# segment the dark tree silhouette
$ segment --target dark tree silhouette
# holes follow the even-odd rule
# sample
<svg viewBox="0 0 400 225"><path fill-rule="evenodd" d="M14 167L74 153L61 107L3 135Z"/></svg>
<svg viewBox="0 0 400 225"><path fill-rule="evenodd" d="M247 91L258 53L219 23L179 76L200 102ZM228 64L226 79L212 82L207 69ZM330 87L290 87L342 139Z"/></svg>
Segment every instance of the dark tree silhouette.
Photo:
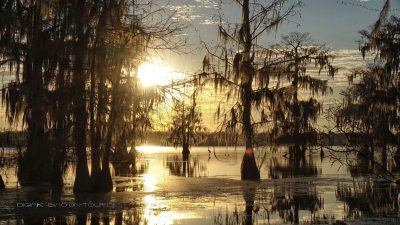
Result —
<svg viewBox="0 0 400 225"><path fill-rule="evenodd" d="M387 159L387 152L389 147L397 147L397 152L400 153L400 125L399 108L400 96L399 92L400 86L399 65L400 67L400 49L398 32L400 32L400 18L393 16L387 20L386 16L389 8L388 0L383 8L379 19L374 25L370 32L365 30L361 31L360 50L364 58L368 52L375 56L374 61L363 69L356 70L349 76L350 88L343 92L344 97L343 104L335 110L335 117L338 130L346 134L348 141L348 151L356 152L361 157L374 161L374 155L378 149L383 157ZM386 164L380 166L384 169L387 169ZM393 179L393 175L389 175L389 179Z"/></svg>
<svg viewBox="0 0 400 225"><path fill-rule="evenodd" d="M288 35L282 36L282 44L276 46L275 48L279 55L283 55L282 72L276 74L279 84L275 98L270 105L270 110L272 114L273 127L269 132L269 138L273 143L294 145L292 154L297 154L304 153L306 145L316 143L318 131L313 126L317 121L318 116L322 110L322 104L313 97L318 94L325 95L333 91L328 85L328 80L321 77L323 69L328 74L327 78L333 77L337 70L331 64L333 57L324 46L315 44L309 33L292 32ZM309 71L310 67L317 67L318 71L313 74Z"/></svg>
<svg viewBox="0 0 400 225"><path fill-rule="evenodd" d="M189 156L190 152L190 146L195 144L199 144L202 138L202 134L205 130L205 128L201 126L201 114L199 108L196 103L196 93L194 92L191 97L190 104L186 105L184 100L180 100L175 98L173 101L173 110L172 123L169 129L169 135L166 141L168 144L172 144L175 147L182 146L182 152L183 158L187 160Z"/></svg>
<svg viewBox="0 0 400 225"><path fill-rule="evenodd" d="M51 181L56 190L62 185L62 173L61 175L63 149L68 131L68 125L71 120L67 114L70 110L69 104L65 104L69 99L66 95L66 87L71 85L70 73L72 68L67 66L67 60L72 53L73 42L67 40L72 31L69 23L62 23L72 19L70 8L66 8L54 2L29 2L11 1L2 1L0 8L1 12L0 27L0 43L1 64L8 64L11 72L15 74L15 81L7 84L2 93L2 101L6 108L8 119L10 123L18 122L21 117L28 133L28 138L26 151L20 155L18 174L21 185L31 185ZM64 18L58 21L53 18Z"/></svg>
<svg viewBox="0 0 400 225"><path fill-rule="evenodd" d="M143 62L150 47L171 49L176 46L170 38L181 28L172 21L170 15L151 17L163 11L149 1L138 4L134 1L78 1L29 1L7 0L0 3L1 16L0 21L0 45L1 65L8 65L11 73L15 74L15 81L4 85L2 98L10 124L17 123L22 116L23 127L28 133L27 148L20 155L18 174L21 185L30 185L51 182L54 191L60 191L63 184L62 174L65 154L68 145L72 143L77 157L74 192L82 192L91 190L108 191L113 188L109 168L110 156L113 150L128 147L133 149L135 141L150 124L148 114L156 102L160 100L155 90L147 91L138 83L137 67ZM87 150L90 146L92 154L92 174L89 174Z"/></svg>
<svg viewBox="0 0 400 225"><path fill-rule="evenodd" d="M265 34L276 29L281 23L297 13L297 9L301 6L301 1L296 1L292 4L285 0L274 0L267 3L263 1L259 1L242 0L240 1L233 1L240 7L242 14L242 18L237 23L230 21L224 21L221 15L220 23L218 27L220 38L220 44L215 51L208 50L208 54L203 61L203 76L210 78L214 81L215 87L222 89L227 87L229 91L227 99L236 102L232 108L225 113L223 127L230 130L240 127L245 140L245 152L242 163L241 174L242 179L260 179L260 174L256 162L253 150L256 145L254 138L257 126L266 123L265 116L258 121L255 121L252 113L255 108L260 109L264 103L269 101L270 93L269 80L272 72L268 69L277 63L272 57L272 52L257 41L265 35Z"/></svg>

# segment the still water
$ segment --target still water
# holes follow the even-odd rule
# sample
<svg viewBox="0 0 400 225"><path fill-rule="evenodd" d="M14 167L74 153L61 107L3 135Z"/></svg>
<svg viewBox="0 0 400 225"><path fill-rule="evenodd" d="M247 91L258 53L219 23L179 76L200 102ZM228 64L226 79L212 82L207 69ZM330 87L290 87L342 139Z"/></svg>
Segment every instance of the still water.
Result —
<svg viewBox="0 0 400 225"><path fill-rule="evenodd" d="M15 167L1 167L0 172L8 188L0 193L0 224L117 224L159 225L182 224L195 225L278 224L345 224L380 224L400 224L399 213L399 192L397 186L387 181L369 175L365 172L375 168L349 167L327 157L322 159L318 151L312 155L309 151L304 157L294 158L283 149L268 152L267 157L258 157L262 180L257 182L240 181L241 149L221 147L196 147L192 149L189 160L183 161L179 150L168 147L156 147L144 146L138 148L138 158L134 168L113 168L114 182L114 192L107 194L94 194L72 195L72 186L74 168L72 164L66 167L65 180L67 188L62 195L50 195L47 187L23 188L19 186L15 174ZM391 170L397 166L389 159L386 166Z"/></svg>

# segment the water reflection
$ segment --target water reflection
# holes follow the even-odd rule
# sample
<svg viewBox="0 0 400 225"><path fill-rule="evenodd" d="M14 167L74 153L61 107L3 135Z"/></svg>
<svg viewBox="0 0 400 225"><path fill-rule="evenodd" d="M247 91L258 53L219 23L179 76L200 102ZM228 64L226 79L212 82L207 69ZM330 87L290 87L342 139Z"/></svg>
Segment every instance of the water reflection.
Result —
<svg viewBox="0 0 400 225"><path fill-rule="evenodd" d="M277 181L277 183L268 188L256 183L248 183L244 186L243 193L244 205L242 209L235 208L232 213L227 213L226 218L219 214L215 215L214 224L234 225L273 224L301 224L328 224L334 220L335 216L324 213L317 214L318 211L324 209L324 200L321 194L317 192L317 187L312 181L308 182L297 180L297 178L310 177L317 177L321 175L322 171L321 167L317 167L312 156L306 156L306 152L297 152L289 150L288 152L281 152L276 155L272 155L266 164L266 168L269 178ZM292 179L290 184L281 183L279 182L290 178Z"/></svg>
<svg viewBox="0 0 400 225"><path fill-rule="evenodd" d="M176 223L176 221L181 221L187 219L191 219L196 218L192 212L181 212L170 209L171 205L175 204L174 202L164 201L162 198L151 195L147 195L144 199L145 206L144 209L143 214L146 224L147 225L171 225ZM178 202L175 203L179 204Z"/></svg>
<svg viewBox="0 0 400 225"><path fill-rule="evenodd" d="M141 162L138 161L138 157L137 156L138 154L136 149L133 149L128 152L126 149L125 151L121 150L117 151L112 154L111 161L112 166L114 169L115 176L123 176L125 177L136 176L144 173L147 172L149 166L147 161Z"/></svg>
<svg viewBox="0 0 400 225"><path fill-rule="evenodd" d="M277 211L280 217L286 222L299 224L300 220L300 216L299 214L300 210L306 210L313 214L317 211L323 208L323 199L317 191L316 186L311 182L305 184L299 181L299 185L293 186L275 186L274 191L275 195L272 204L271 211ZM316 177L321 174L322 170L316 166L311 156L306 157L306 152L302 152L294 151L292 147L290 147L286 157L273 157L270 162L269 167L269 174L272 179L279 179L303 177Z"/></svg>
<svg viewBox="0 0 400 225"><path fill-rule="evenodd" d="M213 222L217 225L244 225L267 224L331 224L335 221L335 217L332 215L324 213L317 213L318 210L323 209L323 200L310 197L313 194L305 194L305 197L299 197L299 194L293 194L298 191L293 189L293 192L280 192L281 190L274 188L265 188L261 187L257 184L254 186L251 184L245 186L242 193L242 198L237 200L238 202L233 209L221 210L214 216Z"/></svg>
<svg viewBox="0 0 400 225"><path fill-rule="evenodd" d="M115 225L122 224L128 225L133 224L153 224L147 222L148 216L145 211L147 203L143 199L135 197L129 196L130 200L126 200L117 199L110 194L89 194L77 196L69 196L64 194L61 196L52 196L46 193L41 193L36 190L26 191L23 196L13 196L13 204L8 205L14 208L7 209L14 214L7 214L4 208L1 209L0 216L0 224L16 224L33 225L44 224L83 225L88 225L111 224ZM32 206L35 204L41 204L45 207L36 206ZM22 204L26 205L23 208ZM50 203L54 206L49 206Z"/></svg>
<svg viewBox="0 0 400 225"><path fill-rule="evenodd" d="M336 192L337 198L345 204L344 214L345 218L355 219L365 217L389 216L398 217L399 209L399 188L398 184L393 183L386 179L388 171L396 172L397 165L394 166L390 165L386 149L371 148L365 148L365 152L360 152L353 161L349 164L349 171L354 179L352 183L338 183ZM381 178L376 178L370 175L372 172L381 176ZM365 157L366 154L370 154L370 157ZM396 156L392 159L396 161Z"/></svg>
<svg viewBox="0 0 400 225"><path fill-rule="evenodd" d="M251 225L255 224L257 219L259 208L256 204L257 184L250 181L244 186L242 188L241 198L239 198L232 212L229 212L227 207L226 212L222 211L218 211L213 217L213 223L216 225Z"/></svg>
<svg viewBox="0 0 400 225"><path fill-rule="evenodd" d="M354 219L362 217L379 216L397 216L399 209L399 191L397 185L384 180L375 180L367 178L360 180L354 181L352 185L342 183L338 183L337 188L337 199L345 203L345 217L348 218Z"/></svg>
<svg viewBox="0 0 400 225"><path fill-rule="evenodd" d="M142 178L143 180L143 185L144 183L143 190L146 192L152 192L157 190L157 184L159 181L159 179L157 175L151 174L144 174Z"/></svg>
<svg viewBox="0 0 400 225"><path fill-rule="evenodd" d="M243 192L243 197L245 201L245 220L244 224L247 225L253 225L253 212L255 207L254 206L255 201L256 189L255 187L249 187L251 188L246 188Z"/></svg>
<svg viewBox="0 0 400 225"><path fill-rule="evenodd" d="M47 189L9 189L0 194L0 224L115 224L135 224L139 225L154 224L189 224L249 225L258 224L332 224L335 220L361 218L368 216L379 216L392 217L399 211L398 200L399 193L396 185L364 175L362 171L353 173L349 169L346 174L335 175L343 180L328 184L323 181L331 175L325 171L337 171L339 167L328 162L322 165L318 154L315 156L308 153L300 154L291 154L289 150L268 155L262 168L263 180L259 182L245 182L232 180L241 177L233 173L239 171L241 157L236 157L236 153L231 149L226 151L216 151L216 157L209 158L207 148L192 151L192 156L185 161L177 151L143 154L143 158L136 162L136 169L129 167L115 169L115 192L108 195L73 195L69 190L60 195L49 195ZM16 202L73 202L118 203L117 207L112 208L60 209L62 208L29 210L16 207ZM220 174L229 174L228 179L214 178ZM367 170L374 170L374 165L368 161ZM165 183L169 183L172 188L166 189ZM351 174L358 176L351 182ZM367 162L358 159L360 165ZM74 172L67 169L67 175Z"/></svg>
<svg viewBox="0 0 400 225"><path fill-rule="evenodd" d="M165 167L169 169L171 175L182 177L206 177L207 175L207 168L206 163L200 162L199 157L195 156L184 157L182 156L177 155L173 155L171 156L167 156L166 159L165 163Z"/></svg>

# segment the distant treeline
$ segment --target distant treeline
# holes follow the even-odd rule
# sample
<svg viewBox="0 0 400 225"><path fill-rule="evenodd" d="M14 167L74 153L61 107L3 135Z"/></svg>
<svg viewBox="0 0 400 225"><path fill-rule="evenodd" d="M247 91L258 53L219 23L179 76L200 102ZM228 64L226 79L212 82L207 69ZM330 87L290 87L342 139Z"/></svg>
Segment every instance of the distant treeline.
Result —
<svg viewBox="0 0 400 225"><path fill-rule="evenodd" d="M202 134L203 138L196 146L231 146L235 144L225 133L220 133L208 132ZM321 144L325 146L329 145L340 146L345 145L347 140L345 134L333 133L329 134L323 133L319 135L321 140L317 145ZM148 133L145 140L143 140L142 144L149 145L155 145L157 146L162 145L166 145L166 141L165 141L169 134L166 132L158 131L154 131ZM239 138L236 143L236 145L244 145L244 141L243 138ZM281 144L284 145L286 144Z"/></svg>
<svg viewBox="0 0 400 225"><path fill-rule="evenodd" d="M26 146L27 136L26 132L20 131L11 131L7 132L0 132L0 143L2 147L9 147ZM220 133L208 132L202 134L202 139L197 146L231 146L235 144L234 142L227 137L225 133ZM168 132L158 131L153 131L147 133L147 134L140 144L147 145L152 145L159 146L166 145L166 139L169 134ZM327 145L342 146L346 144L346 135L342 134L333 133L329 134L324 133L319 135L321 140L318 144L319 145L321 144L325 146ZM236 143L236 145L244 145L244 142L242 138L239 138Z"/></svg>
<svg viewBox="0 0 400 225"><path fill-rule="evenodd" d="M224 133L202 132L200 136L201 140L197 141L197 146L224 146L228 145L230 146L234 144L233 140L232 142ZM159 146L164 145L168 145L166 140L169 136L169 132L158 131L154 131L152 132L148 132L148 133L145 138L142 142L142 144L147 145L154 145ZM243 145L244 141L241 139L237 141L238 146L239 145Z"/></svg>

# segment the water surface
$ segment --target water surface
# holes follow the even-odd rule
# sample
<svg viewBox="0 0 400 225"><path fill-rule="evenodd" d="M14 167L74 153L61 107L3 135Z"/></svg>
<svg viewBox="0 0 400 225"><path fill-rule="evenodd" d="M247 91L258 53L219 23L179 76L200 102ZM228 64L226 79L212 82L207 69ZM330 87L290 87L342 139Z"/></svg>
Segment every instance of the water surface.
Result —
<svg viewBox="0 0 400 225"><path fill-rule="evenodd" d="M302 157L296 157L286 152L284 147L273 152L269 150L265 159L258 157L261 168L261 182L240 181L240 168L242 151L224 147L196 147L192 149L189 160L183 160L179 150L167 147L139 147L136 167L113 170L115 188L113 192L108 194L93 194L72 195L72 186L74 167L71 163L66 169L65 180L67 186L65 192L60 195L50 195L47 187L25 188L20 187L15 176L15 167L2 167L0 171L7 184L7 189L0 194L0 224L147 224L151 225L184 224L192 225L199 224L247 224L330 224L343 220L350 224L399 224L398 188L394 184L367 174L361 167L348 167L328 158L321 159L319 151L308 152ZM389 168L395 167L394 162L390 161L386 163Z"/></svg>

